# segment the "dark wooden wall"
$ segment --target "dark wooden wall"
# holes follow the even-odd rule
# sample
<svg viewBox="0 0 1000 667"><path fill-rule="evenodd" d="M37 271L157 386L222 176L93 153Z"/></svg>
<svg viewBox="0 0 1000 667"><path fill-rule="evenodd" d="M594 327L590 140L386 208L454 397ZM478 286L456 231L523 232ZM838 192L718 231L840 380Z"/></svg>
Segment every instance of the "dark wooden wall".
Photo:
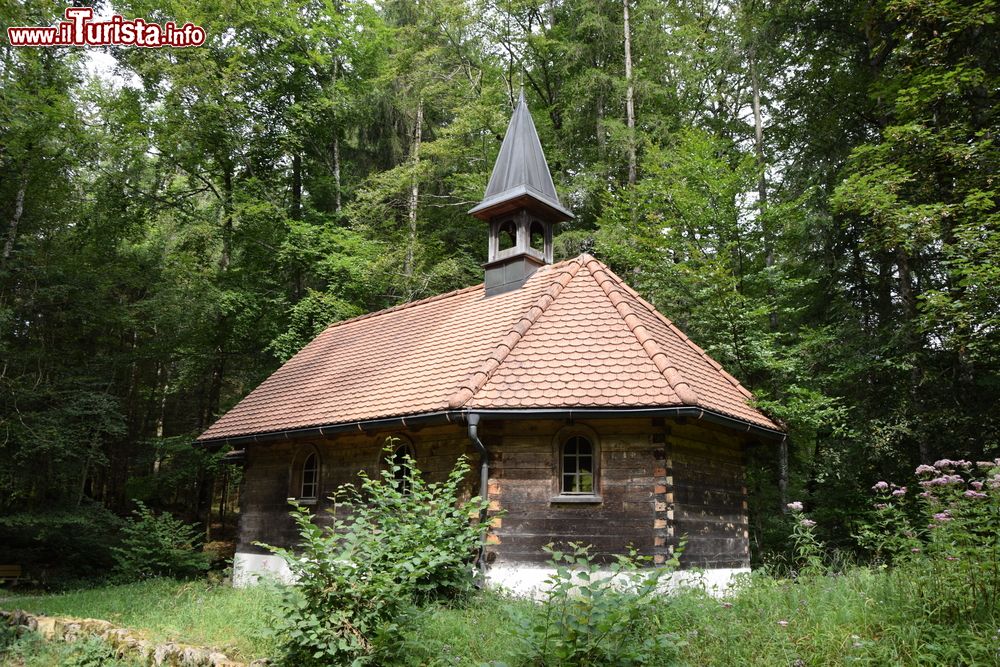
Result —
<svg viewBox="0 0 1000 667"><path fill-rule="evenodd" d="M746 567L749 563L741 437L700 422L683 423L649 419L577 421L595 433L600 451L599 490L602 502L594 505L552 502L558 491L558 451L556 437L567 422L535 420L484 421L479 431L490 452L490 495L493 526L488 545L488 562L541 564L549 560L541 547L550 543L582 542L593 546L592 553L603 557L626 552L630 544L659 563L667 559L682 535L688 537L681 566L714 567ZM321 516L331 503L326 498L342 485L356 481L359 470L378 475L386 436L401 435L412 441L419 467L432 482L443 479L463 452L471 461L468 494L478 492L478 459L462 425L425 427L405 433L349 434L326 440L252 445L248 448L242 500L238 551L267 554L255 541L281 546L293 545L296 539L287 501L292 490L291 461L309 447L315 447L321 458L320 500L314 508Z"/></svg>
<svg viewBox="0 0 1000 667"><path fill-rule="evenodd" d="M504 510L505 515L494 520L494 530L490 537L488 560L492 562L544 563L549 559L541 547L554 542L558 547L570 541L593 545L592 553L599 556L626 552L630 543L647 556L654 553L654 526L656 511L654 495L657 467L652 439L653 431L650 420L600 420L577 422L596 432L601 461L598 486L602 502L598 504L573 504L552 502L558 494L558 453L555 438L565 422L512 420L503 423L487 422L483 430L491 456L490 496L492 510Z"/></svg>
<svg viewBox="0 0 1000 667"><path fill-rule="evenodd" d="M488 422L482 430L491 454L490 500L492 513L506 513L495 519L488 555L490 562L543 564L548 558L541 547L554 542L557 546L573 541L592 545L594 555L603 556L625 553L630 545L659 564L669 559L682 536L687 540L681 559L682 567L748 567L749 561L746 509L741 438L700 422L690 423L648 419L578 421L596 433L600 449L599 504L573 504L554 502L557 491L558 455L554 440L566 423L553 421L528 421Z"/></svg>
<svg viewBox="0 0 1000 667"><path fill-rule="evenodd" d="M289 511L288 497L298 492L293 489L292 460L314 446L320 457L320 484L319 501L312 507L320 517L325 517L332 504L328 499L341 485L358 482L358 472L365 470L370 477L379 474L386 437L407 437L413 445L418 466L429 481L440 481L446 478L460 455L466 454L473 468L469 476L467 493L474 493L473 483L478 484L478 456L470 445L465 426L450 425L424 428L403 433L348 434L324 440L312 440L293 443L257 444L248 446L242 493L238 551L252 553L270 553L266 550L253 544L258 541L283 547L295 544L296 535Z"/></svg>
<svg viewBox="0 0 1000 667"><path fill-rule="evenodd" d="M687 544L681 558L682 567L729 568L749 567L749 547L746 490L744 483L743 445L740 439L721 430L704 426L700 423L669 424L669 434L666 439L668 505L671 511L671 540L686 536Z"/></svg>

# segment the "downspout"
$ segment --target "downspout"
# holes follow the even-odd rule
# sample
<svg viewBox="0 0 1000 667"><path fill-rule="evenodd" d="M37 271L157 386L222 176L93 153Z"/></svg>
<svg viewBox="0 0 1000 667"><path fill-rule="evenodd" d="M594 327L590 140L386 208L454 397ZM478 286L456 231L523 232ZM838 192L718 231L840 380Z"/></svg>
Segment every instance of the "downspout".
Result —
<svg viewBox="0 0 1000 667"><path fill-rule="evenodd" d="M476 413L471 413L467 416L468 434L470 440L480 457L480 497L488 504L480 511L480 521L485 524L488 519L488 512L489 492L488 488L489 472L489 464L487 448L478 436L478 426L480 419L480 415ZM479 550L479 565L481 581L481 585L485 586L486 578L486 541L487 533L484 531Z"/></svg>

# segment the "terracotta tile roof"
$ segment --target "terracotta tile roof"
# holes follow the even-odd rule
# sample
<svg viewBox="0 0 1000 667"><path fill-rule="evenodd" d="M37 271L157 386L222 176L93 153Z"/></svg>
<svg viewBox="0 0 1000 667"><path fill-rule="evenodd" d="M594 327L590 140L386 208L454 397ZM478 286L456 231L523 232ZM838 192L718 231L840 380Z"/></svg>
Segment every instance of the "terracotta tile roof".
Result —
<svg viewBox="0 0 1000 667"><path fill-rule="evenodd" d="M751 394L603 264L587 254L540 269L519 289L485 298L483 284L333 324L208 429L198 440L211 440L449 410L539 408L613 408L696 406L772 430L782 429L747 403Z"/></svg>

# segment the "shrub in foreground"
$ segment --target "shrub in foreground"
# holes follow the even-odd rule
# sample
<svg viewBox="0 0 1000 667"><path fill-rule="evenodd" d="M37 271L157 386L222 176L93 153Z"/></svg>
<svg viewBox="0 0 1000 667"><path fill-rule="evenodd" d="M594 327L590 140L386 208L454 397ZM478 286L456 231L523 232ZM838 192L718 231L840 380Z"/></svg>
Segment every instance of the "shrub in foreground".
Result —
<svg viewBox="0 0 1000 667"><path fill-rule="evenodd" d="M682 643L675 633L657 627L656 604L665 594L663 578L669 576L677 566L681 548L677 549L669 563L653 568L643 567L649 559L639 557L634 551L628 556L618 556L610 566L597 565L591 558L588 547L571 542L567 551L545 547L546 552L550 554L554 572L546 581L548 589L540 612L523 624L521 630L526 654L520 657L528 664L550 667L597 665L666 665L675 661Z"/></svg>
<svg viewBox="0 0 1000 667"><path fill-rule="evenodd" d="M156 514L141 501L137 501L137 508L122 528L122 545L113 549L116 562L116 573L122 580L131 581L159 577L187 578L201 574L209 568L209 558L200 548L201 534L194 525L188 524L166 513Z"/></svg>
<svg viewBox="0 0 1000 667"><path fill-rule="evenodd" d="M470 519L486 508L481 497L459 502L460 490L471 468L463 456L443 483L427 483L411 459L387 467L374 479L361 472L359 486L347 485L336 493L329 523L318 526L308 509L296 505L292 513L301 540L297 550L267 547L284 558L298 582L288 588L276 620L278 634L284 641L287 662L297 665L370 664L384 637L394 637L397 622L412 605L460 595L474 588L473 556L488 526Z"/></svg>

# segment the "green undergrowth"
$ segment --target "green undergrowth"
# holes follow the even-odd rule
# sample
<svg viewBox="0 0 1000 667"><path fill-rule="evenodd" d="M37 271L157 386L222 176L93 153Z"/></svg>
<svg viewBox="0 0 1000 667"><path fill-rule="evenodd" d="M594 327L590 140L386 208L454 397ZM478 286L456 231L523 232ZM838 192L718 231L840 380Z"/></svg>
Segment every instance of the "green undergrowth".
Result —
<svg viewBox="0 0 1000 667"><path fill-rule="evenodd" d="M198 581L181 582L169 579L154 579L136 583L85 589L58 594L7 597L0 591L0 609L20 609L41 614L103 619L139 632L153 641L176 641L194 645L215 647L238 659L264 657L275 654L274 642L269 629L271 611L279 596L274 588L265 586L241 589Z"/></svg>
<svg viewBox="0 0 1000 667"><path fill-rule="evenodd" d="M19 636L10 628L0 626L0 665L7 667L142 667L138 661L116 658L112 649L105 643L97 639L82 640L72 643L46 642L38 634L30 633Z"/></svg>
<svg viewBox="0 0 1000 667"><path fill-rule="evenodd" d="M944 623L913 611L915 571L856 567L842 573L783 579L760 573L749 579L736 594L722 600L694 591L665 596L649 606L650 623L673 636L669 653L650 657L649 665L886 665L1000 665L1000 619L980 615ZM145 633L149 638L217 647L240 659L275 656L277 644L266 629L279 595L266 587L239 590L197 582L162 580L92 589L57 595L4 598L0 606L56 615L102 618ZM494 593L480 593L455 604L435 603L409 612L397 627L391 655L383 657L384 664L415 666L541 665L525 657L525 637L517 630L537 619L544 609L531 601L507 598ZM66 649L23 638L0 659L0 664L26 665L75 664Z"/></svg>

